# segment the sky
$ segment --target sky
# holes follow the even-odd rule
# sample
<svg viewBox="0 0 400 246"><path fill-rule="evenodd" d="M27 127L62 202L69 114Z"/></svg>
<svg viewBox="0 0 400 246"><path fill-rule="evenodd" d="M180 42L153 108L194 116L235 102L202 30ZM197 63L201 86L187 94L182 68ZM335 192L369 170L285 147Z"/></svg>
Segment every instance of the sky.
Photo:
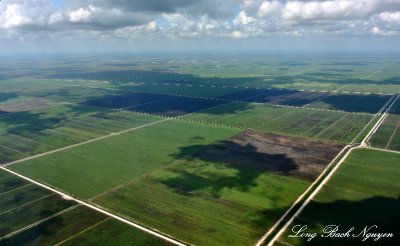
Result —
<svg viewBox="0 0 400 246"><path fill-rule="evenodd" d="M315 0L311 1L273 0L85 0L0 0L0 54L76 52L121 52L206 51L234 50L238 51L299 50L400 50L400 0Z"/></svg>

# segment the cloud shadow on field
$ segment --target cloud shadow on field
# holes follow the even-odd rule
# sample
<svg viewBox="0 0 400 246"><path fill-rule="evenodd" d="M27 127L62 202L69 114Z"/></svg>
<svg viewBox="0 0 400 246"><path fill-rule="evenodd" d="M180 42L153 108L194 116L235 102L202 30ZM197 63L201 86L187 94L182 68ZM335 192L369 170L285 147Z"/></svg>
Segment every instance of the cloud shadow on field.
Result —
<svg viewBox="0 0 400 246"><path fill-rule="evenodd" d="M225 188L234 188L243 191L247 191L252 187L257 186L256 179L262 174L267 171L287 175L292 171L297 169L298 167L295 161L284 154L271 154L258 152L256 147L249 144L243 146L228 140L218 144L206 145L194 145L181 147L178 154L172 155L176 158L181 158L191 153L196 153L184 159L185 168L174 168L174 173L178 174L177 176L163 181L162 182L177 193L190 196L197 192L205 190L211 193L216 198L220 197L221 191ZM203 168L193 167L198 171L190 172L192 162L195 165L206 162L211 162L219 171L215 172L207 171L207 164L202 164ZM229 153L234 150L236 153Z"/></svg>
<svg viewBox="0 0 400 246"><path fill-rule="evenodd" d="M400 206L400 195L398 199L380 196L375 196L358 201L342 200L335 200L334 202L324 203L313 200L293 223L292 225L297 224L303 225L307 224L308 228L305 232L317 232L321 234L324 227L328 225L339 225L339 232L346 232L352 227L356 228L353 233L359 234L367 226L377 225L377 228L373 228L370 232L374 233L378 232L383 233L394 233L394 237L390 238L382 238L377 242L370 238L362 243L362 237L350 238L325 238L317 237L307 243L303 238L301 245L324 245L328 246L345 245L398 245L400 241L397 228L400 220L400 214L398 210ZM283 242L288 234L287 232L283 237Z"/></svg>

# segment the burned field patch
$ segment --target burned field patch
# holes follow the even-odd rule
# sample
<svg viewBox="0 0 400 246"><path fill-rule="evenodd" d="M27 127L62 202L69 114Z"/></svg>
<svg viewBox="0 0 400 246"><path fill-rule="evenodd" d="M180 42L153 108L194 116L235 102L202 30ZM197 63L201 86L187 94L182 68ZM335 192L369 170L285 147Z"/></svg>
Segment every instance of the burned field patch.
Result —
<svg viewBox="0 0 400 246"><path fill-rule="evenodd" d="M197 154L196 157L207 160L216 162L225 163L242 168L248 168L260 171L268 171L284 175L292 176L306 180L313 181L324 169L343 147L341 144L334 144L294 137L283 136L274 134L260 133L252 131L246 131L227 140L221 142Z"/></svg>
<svg viewBox="0 0 400 246"><path fill-rule="evenodd" d="M226 102L222 100L205 99L201 98L183 97L177 97L174 99L161 102L130 107L129 110L133 111L138 112L153 114L171 117L175 117L189 113L196 112L205 109L224 104Z"/></svg>
<svg viewBox="0 0 400 246"><path fill-rule="evenodd" d="M170 100L176 97L168 95L163 95L147 93L142 93L132 93L102 97L90 100L83 102L83 104L91 106L110 108L121 108L132 107L152 103Z"/></svg>

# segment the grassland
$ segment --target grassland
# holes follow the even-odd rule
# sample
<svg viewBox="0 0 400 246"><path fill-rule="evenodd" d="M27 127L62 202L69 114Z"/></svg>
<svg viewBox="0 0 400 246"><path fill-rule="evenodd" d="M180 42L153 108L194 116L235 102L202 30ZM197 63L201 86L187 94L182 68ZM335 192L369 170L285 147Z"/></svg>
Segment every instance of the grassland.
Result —
<svg viewBox="0 0 400 246"><path fill-rule="evenodd" d="M187 120L202 121L218 124L223 124L245 128L250 128L264 131L280 133L336 141L346 143L351 142L352 140L372 117L372 115L347 113L343 112L333 112L318 110L280 107L238 102L225 105L193 115L186 117Z"/></svg>
<svg viewBox="0 0 400 246"><path fill-rule="evenodd" d="M308 181L272 174L267 172L263 173L251 168L240 168L222 163L209 162L197 159L183 159L173 166L155 173L143 179L106 196L98 198L94 202L148 226L153 227L187 242L199 245L248 245L254 243L274 222L300 193L309 185Z"/></svg>
<svg viewBox="0 0 400 246"><path fill-rule="evenodd" d="M378 243L382 245L396 245L398 241L396 228L400 218L398 211L399 206L400 186L397 181L400 174L400 167L398 164L399 154L373 150L361 149L352 152L328 183L324 187L316 197L306 208L294 222L292 225L308 225L308 230L305 232L316 232L321 233L322 229L327 225L340 225L340 230L345 232L352 227L356 227L354 233L359 233L367 226L377 225L378 229L372 229L372 232L390 232L395 233L395 238L381 238ZM286 232L279 240L292 245L353 245L364 244L361 238L322 238L318 237L309 242L304 239L287 237L292 232ZM366 245L375 245L374 239L368 239Z"/></svg>
<svg viewBox="0 0 400 246"><path fill-rule="evenodd" d="M142 125L160 119L154 116L122 112L116 112L94 107L66 105L32 111L9 114L0 116L0 133L1 137L0 144L0 163L6 162L22 158L31 155L62 147L105 135L118 131Z"/></svg>
<svg viewBox="0 0 400 246"><path fill-rule="evenodd" d="M112 219L107 219L81 233L80 233L63 242L61 245L72 245L70 246L79 245L94 245L98 246L119 245L133 245L131 246L140 245L156 246L159 245L171 245L167 242L159 239L151 235L143 233L135 228Z"/></svg>
<svg viewBox="0 0 400 246"><path fill-rule="evenodd" d="M233 135L240 130L224 127L215 127L207 125L177 121L170 121L137 130L132 132L115 136L88 144L27 161L11 166L12 169L25 175L42 181L79 197L89 198L110 188L135 178L173 161L178 158L199 150L203 144L209 144L224 139ZM186 145L199 145L191 148L182 149Z"/></svg>

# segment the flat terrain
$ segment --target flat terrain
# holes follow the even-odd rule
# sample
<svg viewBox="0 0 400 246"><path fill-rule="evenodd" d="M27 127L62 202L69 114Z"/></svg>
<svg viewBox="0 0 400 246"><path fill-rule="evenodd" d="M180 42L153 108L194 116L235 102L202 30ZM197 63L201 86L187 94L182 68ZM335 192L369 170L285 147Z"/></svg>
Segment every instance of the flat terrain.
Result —
<svg viewBox="0 0 400 246"><path fill-rule="evenodd" d="M53 245L57 244L74 245L73 242L83 245L109 245L111 239L115 242L123 242L129 245L167 245L167 243L131 227L85 207L79 206L74 202L62 199L59 195L51 192L31 183L29 183L0 169L0 245L4 246L35 245ZM98 237L98 233L102 233L103 237Z"/></svg>
<svg viewBox="0 0 400 246"><path fill-rule="evenodd" d="M178 240L197 245L252 245L260 239L327 166L345 144L361 141L380 117L376 114L391 96L400 92L399 56L393 55L266 55L170 55L163 56L121 55L98 57L33 57L0 59L0 165L41 153L45 155L15 163L6 167L72 196L102 207L144 226L172 236ZM0 245L123 245L165 245L164 241L142 232L4 172L0 173ZM367 217L374 223L395 227L398 215L397 155L357 149L350 157L300 219L300 223L309 223L313 230L328 222L362 225ZM369 142L375 147L399 150L399 102ZM303 241L284 241L298 245Z"/></svg>
<svg viewBox="0 0 400 246"><path fill-rule="evenodd" d="M135 221L168 233L189 243L199 245L225 245L229 244L248 245L255 243L270 226L278 219L297 197L301 194L337 153L343 146L289 137L285 137L248 131L216 144L210 144L194 155L179 160L173 165L150 175L107 195L98 198L93 201L115 212L128 217ZM185 147L191 149L197 145Z"/></svg>
<svg viewBox="0 0 400 246"><path fill-rule="evenodd" d="M210 122L208 123L222 124L271 132L287 134L340 142L345 143L350 143L372 117L372 115L366 114L360 114L307 109L281 107L239 102L235 102L218 107L196 114L185 117L188 120Z"/></svg>
<svg viewBox="0 0 400 246"><path fill-rule="evenodd" d="M232 138L223 141L196 154L195 156L207 160L216 162L227 163L234 166L247 167L262 171L268 171L276 173L295 177L312 181L324 170L326 166L337 154L344 146L339 144L328 144L321 141L313 141L306 139L270 134L261 133L252 131L246 131Z"/></svg>
<svg viewBox="0 0 400 246"><path fill-rule="evenodd" d="M400 194L400 186L397 181L400 174L400 167L398 164L400 154L366 149L354 150L315 198L292 224L289 228L294 225L308 225L308 232L321 232L326 225L340 225L340 230L345 232L352 227L356 227L354 233L358 234L367 226L378 225L378 228L370 230L373 232L388 232L397 233L396 228L400 219L398 211L400 204L399 198ZM304 239L287 237L291 232L287 232L278 240L293 245L357 245L363 243L361 238L322 238L318 237L309 242ZM395 238L382 238L378 241L383 245L396 245L399 239ZM372 239L368 239L365 245L375 245Z"/></svg>
<svg viewBox="0 0 400 246"><path fill-rule="evenodd" d="M27 161L9 167L32 178L40 180L78 197L89 198L115 186L136 178L153 170L168 164L176 159L195 152L201 149L202 145L213 143L236 134L239 130L226 127L215 127L203 124L178 121L169 121L105 139L88 144ZM184 148L191 144L192 148Z"/></svg>
<svg viewBox="0 0 400 246"><path fill-rule="evenodd" d="M352 112L377 113L385 103L389 100L391 96L373 95L362 95L334 94L312 103L308 105L308 107L328 109L345 111Z"/></svg>
<svg viewBox="0 0 400 246"><path fill-rule="evenodd" d="M4 163L10 161L23 158L27 156L44 152L109 134L155 121L160 119L158 117L132 113L108 111L103 109L92 107L73 105L67 105L10 114L0 115L0 163Z"/></svg>
<svg viewBox="0 0 400 246"><path fill-rule="evenodd" d="M371 139L370 142L374 147L387 149L400 151L400 129L399 131L400 125L400 102L398 101L393 107L393 108L383 123L376 132Z"/></svg>

